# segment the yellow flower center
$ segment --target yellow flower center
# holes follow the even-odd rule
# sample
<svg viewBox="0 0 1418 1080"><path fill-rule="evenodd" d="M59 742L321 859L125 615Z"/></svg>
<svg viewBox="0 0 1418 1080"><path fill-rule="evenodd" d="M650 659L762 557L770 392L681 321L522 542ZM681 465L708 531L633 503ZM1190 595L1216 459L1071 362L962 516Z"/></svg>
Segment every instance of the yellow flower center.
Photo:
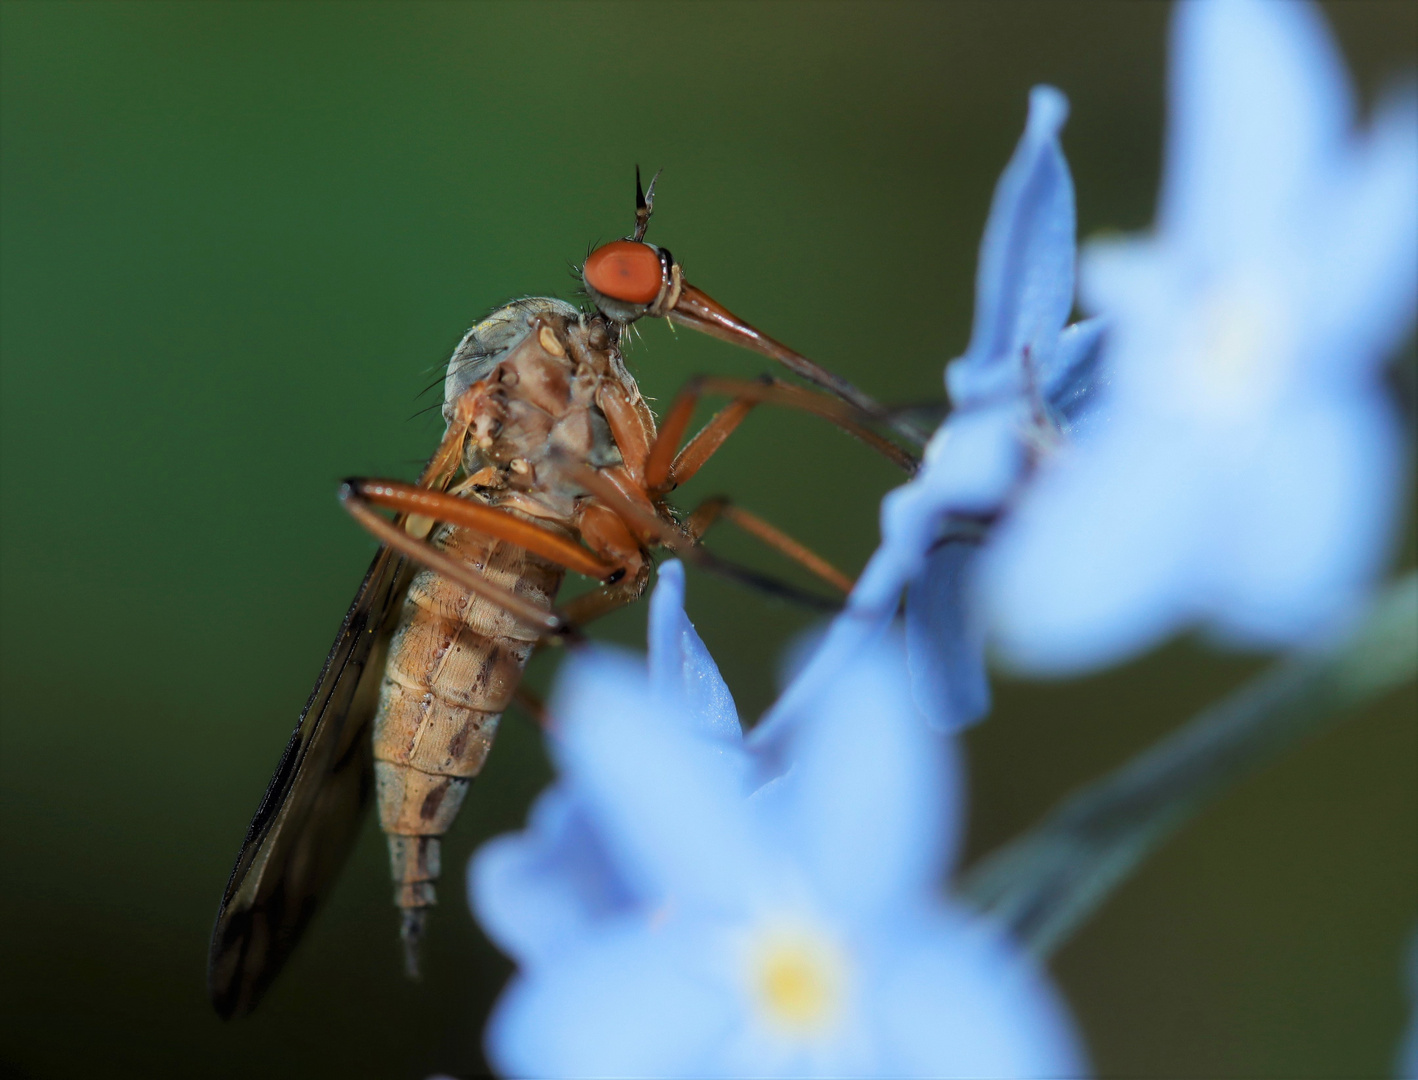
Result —
<svg viewBox="0 0 1418 1080"><path fill-rule="evenodd" d="M775 937L760 943L754 958L754 987L759 1003L772 1026L798 1034L810 1033L825 1028L839 1010L843 972L841 960L828 942L810 936L794 935L790 937Z"/></svg>

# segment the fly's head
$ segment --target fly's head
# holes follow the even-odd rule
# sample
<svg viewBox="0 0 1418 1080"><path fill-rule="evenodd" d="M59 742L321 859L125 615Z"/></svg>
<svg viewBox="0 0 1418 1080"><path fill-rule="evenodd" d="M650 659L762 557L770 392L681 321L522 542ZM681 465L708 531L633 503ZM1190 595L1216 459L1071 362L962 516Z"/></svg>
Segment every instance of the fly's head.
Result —
<svg viewBox="0 0 1418 1080"><path fill-rule="evenodd" d="M582 279L586 293L605 316L619 324L628 324L644 316L667 317L678 301L683 288L683 273L669 250L643 241L619 240L602 246L589 255L582 267Z"/></svg>
<svg viewBox="0 0 1418 1080"><path fill-rule="evenodd" d="M642 189L638 167L636 173L636 228L631 236L600 246L588 256L582 267L581 276L585 291L601 313L616 324L626 325L644 316L667 317L680 299L684 284L682 270L668 249L646 242L644 238L653 210L655 182L659 177L652 178L648 192Z"/></svg>

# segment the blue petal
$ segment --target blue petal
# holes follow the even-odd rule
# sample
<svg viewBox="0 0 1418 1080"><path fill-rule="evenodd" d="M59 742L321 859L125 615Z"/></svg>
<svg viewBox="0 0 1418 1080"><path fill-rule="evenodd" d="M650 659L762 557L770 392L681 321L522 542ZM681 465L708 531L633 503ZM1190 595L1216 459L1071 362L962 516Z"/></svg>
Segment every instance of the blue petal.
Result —
<svg viewBox="0 0 1418 1080"><path fill-rule="evenodd" d="M650 598L648 634L648 661L651 684L667 701L682 702L686 705L683 716L702 732L737 744L741 739L741 727L732 696L715 663L684 611L685 578L682 563L670 560L660 566L657 585Z"/></svg>
<svg viewBox="0 0 1418 1080"><path fill-rule="evenodd" d="M1084 247L1079 261L1079 300L1086 311L1102 314L1108 325L1106 336L1100 343L1098 379L1101 387L1112 386L1122 377L1126 388L1136 386L1136 379L1145 379L1158 362L1150 352L1165 348L1177 335L1174 323L1192 317L1194 292L1185 270L1177 268L1178 251L1155 239L1129 236L1091 239ZM1134 339L1141 330L1153 332L1140 351ZM1097 324L1096 318L1077 326Z"/></svg>
<svg viewBox="0 0 1418 1080"><path fill-rule="evenodd" d="M669 1077L722 1075L719 1048L742 1022L740 1001L708 968L704 935L667 928L657 933L638 920L610 926L565 951L557 963L517 976L496 1005L484 1037L489 1060L502 1075L520 1077Z"/></svg>
<svg viewBox="0 0 1418 1080"><path fill-rule="evenodd" d="M1027 364L1045 365L1073 304L1075 249L1074 195L1071 178L1057 138L1069 111L1066 98L1052 87L1038 86L1031 93L1027 128L998 183L980 249L972 337L966 354L947 368L947 387L957 408L1024 389L1028 381Z"/></svg>
<svg viewBox="0 0 1418 1080"><path fill-rule="evenodd" d="M978 923L972 924L957 916L945 915L900 928L897 953L885 962L871 1002L873 1017L884 1031L885 1059L877 1066L877 1075L928 1077L1077 1078L1089 1072L1066 1010L1042 974L1022 955Z"/></svg>
<svg viewBox="0 0 1418 1080"><path fill-rule="evenodd" d="M999 405L967 409L951 416L929 445L925 465L909 487L920 491L920 499L937 508L937 512L954 512L969 515L989 514L996 510L1019 479L1025 461L1020 437L1029 420L1027 403L1010 400ZM900 488L883 503L883 533L895 528L893 498L902 492Z"/></svg>
<svg viewBox="0 0 1418 1080"><path fill-rule="evenodd" d="M859 657L884 635L895 614L894 604L880 613L850 606L831 621L810 655L800 666L787 686L748 734L745 742L754 762L756 783L760 785L780 775L790 767L793 744L801 725L814 722L823 687L834 686L844 672L854 669Z"/></svg>
<svg viewBox="0 0 1418 1080"><path fill-rule="evenodd" d="M556 958L560 950L590 931L595 924L632 908L637 899L615 871L609 855L578 802L564 783L551 788L537 800L525 831L496 838L481 846L468 866L469 899L481 926L500 948L523 965Z"/></svg>
<svg viewBox="0 0 1418 1080"><path fill-rule="evenodd" d="M771 875L743 801L748 760L739 748L690 730L687 725L665 721L666 701L651 689L644 667L607 650L585 650L563 665L550 706L559 731L552 747L559 766L577 793L620 874L637 896L717 909L736 907L754 884Z"/></svg>
<svg viewBox="0 0 1418 1080"><path fill-rule="evenodd" d="M1201 622L1229 644L1256 647L1320 645L1346 630L1394 544L1403 463L1401 444L1390 408L1376 389L1324 386L1290 397L1281 411L1253 418L1243 438L1206 424L1176 425L1147 414L1120 417L1095 440L1060 454L993 537L979 571L984 608L1004 658L1018 667L1042 674L1076 673L1128 658L1192 622Z"/></svg>
<svg viewBox="0 0 1418 1080"><path fill-rule="evenodd" d="M1217 556L1206 561L1217 579L1208 591L1215 599L1213 627L1231 643L1253 647L1323 645L1350 628L1397 540L1404 463L1403 442L1393 410L1378 389L1342 392L1329 387L1305 400L1292 401L1283 413L1257 426L1248 455L1229 455L1212 485L1217 497L1212 524Z"/></svg>
<svg viewBox="0 0 1418 1080"><path fill-rule="evenodd" d="M900 644L890 637L860 651L851 664L818 684L804 705L811 711L796 725L791 744L792 770L781 781L776 797L784 844L807 871L821 899L838 913L868 919L926 895L940 880L956 845L962 779L953 744L927 732L910 698L908 679Z"/></svg>
<svg viewBox="0 0 1418 1080"><path fill-rule="evenodd" d="M849 602L862 611L888 614L895 611L902 587L924 569L926 554L936 544L947 515L979 516L994 513L1017 483L1026 460L1020 438L1022 404L1008 400L999 405L969 409L951 416L931 441L922 468L914 480L886 495L881 508L882 543L864 570Z"/></svg>
<svg viewBox="0 0 1418 1080"><path fill-rule="evenodd" d="M981 557L976 577L990 635L1010 665L1041 674L1073 674L1116 662L1162 640L1202 608L1205 553L1198 550L1198 533L1214 511L1211 472L1196 460L1206 447L1189 436L1129 417L1117 417L1096 441L1062 450L1031 485L1028 495L996 531Z"/></svg>
<svg viewBox="0 0 1418 1080"><path fill-rule="evenodd" d="M767 776L775 773L783 759L785 740L801 718L811 713L811 699L818 687L831 681L882 636L895 615L903 588L927 570L928 553L936 546L951 514L968 516L994 513L1018 481L1025 459L1019 437L1022 403L1009 401L999 405L972 409L951 417L932 440L921 472L909 483L887 495L881 508L883 542L869 561L851 595L847 609L835 619L806 664L749 737ZM972 713L979 698L978 687L960 687L959 714L952 708L950 720L935 706L926 713L945 728L969 721L956 718ZM933 632L966 627L964 613L952 609L931 616ZM977 647L971 643L938 640L932 648L937 654L962 655Z"/></svg>
<svg viewBox="0 0 1418 1080"><path fill-rule="evenodd" d="M1063 429L1072 436L1076 424L1085 412L1089 412L1108 383L1101 366L1102 347L1106 319L1095 317L1068 327L1062 332L1050 361L1039 373L1042 396L1050 409L1062 422Z"/></svg>
<svg viewBox="0 0 1418 1080"><path fill-rule="evenodd" d="M793 683L820 649L828 634L832 623L831 619L824 618L816 621L790 638L778 660L775 671L775 684L780 693Z"/></svg>
<svg viewBox="0 0 1418 1080"><path fill-rule="evenodd" d="M918 706L935 729L954 732L974 723L989 712L990 691L985 669L983 626L970 606L972 598L967 591L969 570L979 549L978 543L955 541L942 544L929 555L925 572L912 580L906 595L906 640L913 695Z"/></svg>
<svg viewBox="0 0 1418 1080"><path fill-rule="evenodd" d="M1316 352L1322 365L1340 369L1373 365L1399 346L1412 327L1418 298L1418 88L1410 83L1383 103L1372 127L1355 145L1325 207L1323 232L1314 237L1310 263L1317 279L1311 283L1309 316L1316 324Z"/></svg>
<svg viewBox="0 0 1418 1080"><path fill-rule="evenodd" d="M1262 253L1285 243L1285 234L1313 210L1341 150L1354 109L1343 64L1315 6L1299 0L1220 0L1174 5L1166 166L1159 216L1162 232L1188 246L1200 267L1239 251Z"/></svg>

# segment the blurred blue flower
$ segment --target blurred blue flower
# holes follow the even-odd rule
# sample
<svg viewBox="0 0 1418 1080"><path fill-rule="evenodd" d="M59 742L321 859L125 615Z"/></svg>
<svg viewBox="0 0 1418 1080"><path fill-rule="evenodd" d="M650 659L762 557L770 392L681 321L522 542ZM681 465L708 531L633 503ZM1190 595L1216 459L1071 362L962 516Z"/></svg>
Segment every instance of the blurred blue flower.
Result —
<svg viewBox="0 0 1418 1080"><path fill-rule="evenodd" d="M519 961L519 970L494 1011L486 1036L489 1059L506 1074L549 1076L927 1075L932 1076L1076 1076L1081 1062L1067 1018L1042 975L994 932L938 900L935 891L952 858L958 830L959 786L951 745L925 732L904 694L899 654L883 641L857 658L851 676L823 684L808 698L815 722L794 729L791 769L755 791L755 763L737 735L734 707L709 655L682 614L682 572L669 563L653 598L650 664L598 649L573 657L562 670L552 707L559 781L539 802L526 831L485 845L469 872L473 902L489 933Z"/></svg>
<svg viewBox="0 0 1418 1080"><path fill-rule="evenodd" d="M992 541L978 574L991 629L1007 660L1040 673L1086 670L1130 656L1189 625L1200 624L1224 642L1245 647L1320 645L1345 629L1381 566L1394 535L1404 465L1400 435L1381 383L1381 362L1408 333L1418 291L1418 95L1411 84L1382 104L1369 131L1354 133L1352 94L1339 56L1313 4L1218 0L1174 7L1166 167L1155 231L1150 237L1093 242L1081 261L1081 299L1110 320L1104 353L1106 426L1052 456Z"/></svg>
<svg viewBox="0 0 1418 1080"><path fill-rule="evenodd" d="M1027 127L996 187L980 249L972 336L966 353L948 365L946 379L953 411L928 445L922 468L913 480L885 497L881 514L882 543L865 568L844 613L829 632L814 661L824 674L841 665L865 640L886 630L906 590L906 637L915 700L935 727L951 731L977 721L989 708L989 689L985 674L983 625L970 608L967 585L986 526L1012 496L1035 458L1089 413L1101 327L1099 319L1065 328L1074 299L1075 219L1073 183L1058 140L1069 109L1065 97L1053 87L1037 86L1031 92ZM780 722L777 710L760 738L775 736Z"/></svg>

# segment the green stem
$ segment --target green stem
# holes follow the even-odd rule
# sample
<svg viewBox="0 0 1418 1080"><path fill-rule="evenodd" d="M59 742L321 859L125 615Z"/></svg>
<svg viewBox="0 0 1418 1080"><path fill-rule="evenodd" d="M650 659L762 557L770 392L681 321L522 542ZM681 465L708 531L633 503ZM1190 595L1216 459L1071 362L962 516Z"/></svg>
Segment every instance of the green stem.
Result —
<svg viewBox="0 0 1418 1080"><path fill-rule="evenodd" d="M1349 711L1418 676L1418 573L1412 573L1387 589L1376 601L1365 623L1349 640L1330 652L1285 660L1112 773L1070 796L1033 829L985 858L963 877L959 892L969 902L1003 923L1027 947L1042 957L1057 948L1147 856L1207 802L1234 783Z"/></svg>

